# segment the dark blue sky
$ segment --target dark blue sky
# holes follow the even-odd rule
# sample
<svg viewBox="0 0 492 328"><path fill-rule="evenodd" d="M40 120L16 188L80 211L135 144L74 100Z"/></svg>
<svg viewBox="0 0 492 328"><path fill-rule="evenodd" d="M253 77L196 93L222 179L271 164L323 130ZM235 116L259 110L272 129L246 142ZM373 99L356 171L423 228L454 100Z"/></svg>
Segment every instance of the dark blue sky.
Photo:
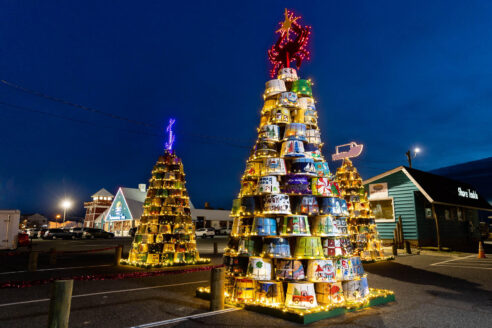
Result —
<svg viewBox="0 0 492 328"><path fill-rule="evenodd" d="M0 1L0 78L45 94L152 125L156 128L110 118L21 92L0 84L0 102L24 108L0 105L0 208L18 208L25 212L39 211L51 215L57 212L59 201L65 194L77 202L78 212L82 213L82 202L90 199L90 195L103 186L114 193L119 186L133 187L148 180L152 166L163 148L164 138L158 137L170 116L177 117L177 152L183 159L192 201L200 207L206 200L217 206L228 207L239 190L239 182L250 147L255 141L264 86L270 67L265 53L275 39L274 32L286 6L303 17L303 23L312 25L311 61L304 64L299 74L313 79L325 155L331 154L336 146L353 140L366 144L363 156L355 162L365 179L406 162L405 150L418 145L423 151L414 161L414 167L427 170L491 156L492 56L492 4L488 1L411 1L244 1L195 1L97 1Z"/></svg>

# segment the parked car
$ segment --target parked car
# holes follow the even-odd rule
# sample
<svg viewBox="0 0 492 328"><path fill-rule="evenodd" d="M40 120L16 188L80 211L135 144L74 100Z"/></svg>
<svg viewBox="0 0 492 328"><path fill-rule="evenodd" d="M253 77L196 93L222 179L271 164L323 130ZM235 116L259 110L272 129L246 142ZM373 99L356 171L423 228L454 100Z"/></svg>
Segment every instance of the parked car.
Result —
<svg viewBox="0 0 492 328"><path fill-rule="evenodd" d="M223 228L219 230L219 234L222 235L230 235L232 230L229 228Z"/></svg>
<svg viewBox="0 0 492 328"><path fill-rule="evenodd" d="M73 237L72 236L69 230L56 228L54 229L48 229L45 233L43 237L43 239L70 239Z"/></svg>
<svg viewBox="0 0 492 328"><path fill-rule="evenodd" d="M18 241L17 245L21 247L24 246L28 246L30 244L29 235L28 233L20 232L18 234Z"/></svg>
<svg viewBox="0 0 492 328"><path fill-rule="evenodd" d="M79 227L73 227L75 228L70 228L70 230L69 230L71 234L72 239L81 239L83 234L83 228Z"/></svg>
<svg viewBox="0 0 492 328"><path fill-rule="evenodd" d="M134 228L130 228L129 231L129 236L134 237L137 230L137 227L132 227Z"/></svg>
<svg viewBox="0 0 492 328"><path fill-rule="evenodd" d="M44 240L44 235L48 229L47 228L44 228L40 229L37 233L37 238L43 238Z"/></svg>
<svg viewBox="0 0 492 328"><path fill-rule="evenodd" d="M200 237L204 238L208 237L213 238L215 235L215 229L213 228L201 228L197 230L196 231L195 233L196 237Z"/></svg>
<svg viewBox="0 0 492 328"><path fill-rule="evenodd" d="M29 228L25 230L25 232L28 236L28 238L37 238L37 230L34 228Z"/></svg>
<svg viewBox="0 0 492 328"><path fill-rule="evenodd" d="M110 232L105 231L101 229L93 228L84 228L82 234L82 238L94 239L95 238L114 238L114 234Z"/></svg>

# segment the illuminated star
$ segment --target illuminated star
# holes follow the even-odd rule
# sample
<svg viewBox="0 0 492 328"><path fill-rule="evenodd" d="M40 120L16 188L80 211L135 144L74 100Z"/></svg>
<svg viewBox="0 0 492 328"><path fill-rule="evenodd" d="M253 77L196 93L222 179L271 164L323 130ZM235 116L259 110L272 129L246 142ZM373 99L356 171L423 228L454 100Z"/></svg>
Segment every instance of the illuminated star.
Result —
<svg viewBox="0 0 492 328"><path fill-rule="evenodd" d="M293 23L301 17L294 17L294 14L292 13L289 14L288 10L286 8L284 13L285 17L285 19L280 29L275 32L280 32L282 36L286 35L287 39L289 39L289 33Z"/></svg>

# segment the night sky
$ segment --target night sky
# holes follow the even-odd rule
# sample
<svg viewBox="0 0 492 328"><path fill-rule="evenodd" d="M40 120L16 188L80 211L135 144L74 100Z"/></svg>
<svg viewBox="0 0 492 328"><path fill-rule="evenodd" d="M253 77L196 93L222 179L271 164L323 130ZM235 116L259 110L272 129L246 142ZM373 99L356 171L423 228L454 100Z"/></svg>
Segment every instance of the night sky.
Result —
<svg viewBox="0 0 492 328"><path fill-rule="evenodd" d="M0 84L0 208L17 208L24 212L57 213L59 201L66 195L77 203L70 215L83 215L83 201L90 201L90 195L103 187L114 193L119 186L134 187L149 180L151 167L163 150L165 126L169 117L177 118L176 152L183 159L191 201L200 208L206 200L213 206L229 208L239 189L239 182L249 151L256 138L264 87L270 66L266 55L286 6L302 16L302 23L312 25L311 60L301 67L299 75L313 80L325 156L330 156L336 146L353 140L365 145L363 156L353 161L365 179L406 163L405 151L416 146L423 150L414 160L414 168L427 170L488 157L492 154L491 138L492 106L492 1L241 1L96 1L0 1L0 79L86 108L77 107ZM340 164L331 163L332 171Z"/></svg>

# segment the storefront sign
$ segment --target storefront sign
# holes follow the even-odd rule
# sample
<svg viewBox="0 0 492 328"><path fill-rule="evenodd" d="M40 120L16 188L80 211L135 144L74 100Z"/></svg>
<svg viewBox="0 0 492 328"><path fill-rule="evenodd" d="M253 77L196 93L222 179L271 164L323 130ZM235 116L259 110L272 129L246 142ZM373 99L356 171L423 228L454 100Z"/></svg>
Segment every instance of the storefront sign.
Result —
<svg viewBox="0 0 492 328"><path fill-rule="evenodd" d="M466 190L464 190L460 187L459 186L457 190L458 192L458 196L465 198L478 199L478 195L476 191L468 189Z"/></svg>
<svg viewBox="0 0 492 328"><path fill-rule="evenodd" d="M128 208L126 204L126 202L121 192L119 191L116 196L109 210L109 212L105 220L108 221L114 221L131 220L132 218Z"/></svg>
<svg viewBox="0 0 492 328"><path fill-rule="evenodd" d="M388 184L385 182L383 183L369 184L369 189L370 199L379 199L388 198Z"/></svg>

